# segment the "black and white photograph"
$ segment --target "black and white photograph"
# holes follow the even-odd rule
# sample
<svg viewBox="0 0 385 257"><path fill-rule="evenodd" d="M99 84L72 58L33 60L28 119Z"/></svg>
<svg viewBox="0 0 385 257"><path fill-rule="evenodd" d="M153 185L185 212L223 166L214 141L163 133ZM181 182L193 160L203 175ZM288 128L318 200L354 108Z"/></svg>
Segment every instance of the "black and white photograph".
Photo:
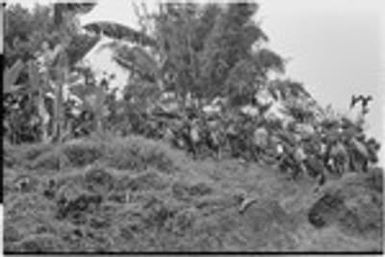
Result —
<svg viewBox="0 0 385 257"><path fill-rule="evenodd" d="M2 246L5 254L159 253L317 254L383 254L384 246L383 178L385 159L385 3L381 0L245 0L241 1L123 0L7 0L1 10L1 52L3 63L3 185Z"/></svg>

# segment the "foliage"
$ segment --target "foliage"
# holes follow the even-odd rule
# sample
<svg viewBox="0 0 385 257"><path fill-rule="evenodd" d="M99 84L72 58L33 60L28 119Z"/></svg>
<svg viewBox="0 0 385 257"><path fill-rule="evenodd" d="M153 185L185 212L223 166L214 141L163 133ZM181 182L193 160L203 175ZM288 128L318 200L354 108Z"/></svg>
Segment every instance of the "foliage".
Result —
<svg viewBox="0 0 385 257"><path fill-rule="evenodd" d="M6 68L4 74L3 93L3 94L10 93L16 90L15 87L15 83L16 83L21 72L24 67L24 63L22 61L18 60L9 68Z"/></svg>
<svg viewBox="0 0 385 257"><path fill-rule="evenodd" d="M139 170L146 169L146 167L151 166L156 168L163 172L167 173L175 171L174 161L182 157L173 150L159 142L154 142L141 137L129 137L124 139L114 140L106 147L106 155L109 165L116 168L121 169Z"/></svg>
<svg viewBox="0 0 385 257"><path fill-rule="evenodd" d="M103 150L97 142L84 140L80 141L69 142L63 146L62 152L68 159L69 163L74 167L79 167L91 164L95 161L99 159L103 156Z"/></svg>
<svg viewBox="0 0 385 257"><path fill-rule="evenodd" d="M55 147L50 151L44 152L40 155L39 155L32 161L26 164L27 169L34 169L52 171L60 171L61 169L61 165L67 166L68 168L69 163L68 161L62 153L59 148Z"/></svg>
<svg viewBox="0 0 385 257"><path fill-rule="evenodd" d="M85 56L92 47L98 42L99 38L98 36L93 36L86 34L78 34L73 36L67 50L67 53L69 57L69 65L72 67Z"/></svg>
<svg viewBox="0 0 385 257"><path fill-rule="evenodd" d="M304 96L310 98L311 98L311 96L307 90L305 89L303 84L295 81L292 81L287 79L285 80L274 80L269 83L268 88L270 92L270 93L274 94L274 92L277 92L283 100L286 100L292 98L299 98ZM277 95L276 98L278 97Z"/></svg>
<svg viewBox="0 0 385 257"><path fill-rule="evenodd" d="M256 79L266 79L267 71L274 70L280 72L284 72L284 64L282 58L271 50L261 49L253 50L253 45L269 40L261 28L251 20L258 8L258 4L230 4L227 9L216 4L199 5L195 4L180 4L169 3L161 4L159 13L140 18L152 21L155 26L153 36L157 45L149 44L132 36L128 36L124 39L139 44L132 48L128 47L123 43L117 46L117 61L125 67L139 74L142 79L152 81L156 80L158 85L175 91L180 97L185 98L188 93L192 93L193 97L213 99L215 96L228 94L237 96L240 90L243 95L247 95L253 89L253 85ZM94 31L98 29L115 38L120 39L127 35L136 35L140 38L146 37L146 33L134 32L131 28L127 28L111 23L101 22L92 24L87 28ZM143 50L142 46L153 46L148 50Z"/></svg>
<svg viewBox="0 0 385 257"><path fill-rule="evenodd" d="M34 9L31 11L23 7L19 4L7 5L5 22L6 24L5 29L4 46L5 44L6 67L13 63L18 59L25 61L34 57L35 54L39 49L42 43L46 41L53 45L57 44L59 35L55 28L49 6L39 5L35 5Z"/></svg>
<svg viewBox="0 0 385 257"><path fill-rule="evenodd" d="M49 76L55 81L59 74L52 69L61 61L65 51L68 54L69 64L73 64L83 56L95 42L95 38L84 34L79 34L79 31L74 28L74 24L67 19L62 31L57 29L51 10L51 6L36 5L32 11L22 7L21 4L11 5L6 8L5 48L6 66L14 65L10 68L6 68L6 86L4 87L5 93L17 90L18 96L14 95L7 95L7 101L5 105L7 115L5 122L6 130L15 143L20 141L20 137L24 134L28 135L28 139L25 138L21 141L29 140L31 141L40 139L43 132L43 138L47 138L47 127L39 128L41 121L45 127L48 118L49 120L49 113L45 108L43 101L44 96L49 90L46 86L46 81L42 78L34 64L35 59L43 58L45 63L43 68L48 71ZM64 6L75 12L83 12L88 10L75 10L71 4ZM22 86L19 87L10 87L16 82ZM10 109L15 107L19 109L17 113ZM29 64L23 66L23 62ZM61 94L58 90L55 94ZM61 99L56 95L55 99ZM7 102L12 100L13 104ZM84 6L89 9L91 6ZM68 41L68 37L73 39ZM59 119L58 115L55 120Z"/></svg>
<svg viewBox="0 0 385 257"><path fill-rule="evenodd" d="M133 29L116 23L110 22L99 22L97 23L93 23L87 24L84 28L90 31L97 33L103 32L106 35L113 38L122 39L129 40L127 41L139 43L141 45L148 45L152 46L155 45L155 40L150 37Z"/></svg>
<svg viewBox="0 0 385 257"><path fill-rule="evenodd" d="M313 120L314 118L314 114L312 110L304 108L304 105L301 104L297 102L291 102L286 104L286 109L289 115L290 115L296 119L297 121L301 123L305 122L309 122Z"/></svg>

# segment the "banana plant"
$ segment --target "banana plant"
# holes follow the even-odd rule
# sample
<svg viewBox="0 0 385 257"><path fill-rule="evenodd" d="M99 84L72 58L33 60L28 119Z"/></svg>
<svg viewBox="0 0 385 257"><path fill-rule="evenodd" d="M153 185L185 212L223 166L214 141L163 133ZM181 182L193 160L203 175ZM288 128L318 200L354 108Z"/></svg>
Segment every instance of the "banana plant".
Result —
<svg viewBox="0 0 385 257"><path fill-rule="evenodd" d="M44 88L41 87L40 82L40 75L37 66L33 60L28 61L26 64L19 60L10 68L6 69L4 76L4 80L3 93L11 93L16 92L23 86L15 86L14 84L17 80L21 72L26 65L28 70L29 83L29 87L24 91L31 95L34 103L38 111L38 114L42 121L42 128L41 126L42 134L42 141L47 143L48 139L48 125L50 117L49 113L45 107L44 102Z"/></svg>
<svg viewBox="0 0 385 257"><path fill-rule="evenodd" d="M83 26L86 30L102 34L114 39L116 41L106 45L103 47L108 47L113 49L115 53L113 57L116 62L123 67L131 71L132 73L137 74L146 81L154 83L158 88L162 89L163 87L162 71L164 62L159 61L146 50L143 49L147 47L152 50L158 47L158 42L153 38L145 33L114 22L106 22L103 21L99 22L93 22ZM130 43L135 43L137 46L130 46Z"/></svg>
<svg viewBox="0 0 385 257"><path fill-rule="evenodd" d="M131 28L120 24L115 22L106 22L100 21L102 22L93 22L86 25L84 27L86 30L98 33L102 32L106 35L112 38L123 40L127 42L134 42L144 46L149 46L153 47L157 45L157 43L154 39L147 35Z"/></svg>
<svg viewBox="0 0 385 257"><path fill-rule="evenodd" d="M37 107L39 116L40 116L42 123L41 127L42 139L43 142L46 143L49 141L48 136L48 127L50 119L50 117L49 113L46 108L44 102L44 98L45 88L41 86L40 80L40 75L38 70L38 66L31 59L28 63L28 69L30 85L32 93L37 93L35 99L35 106Z"/></svg>
<svg viewBox="0 0 385 257"><path fill-rule="evenodd" d="M10 68L6 68L4 73L3 90L3 94L7 93L11 93L16 92L19 88L20 90L20 86L16 86L15 84L21 73L25 65L21 60L17 60Z"/></svg>

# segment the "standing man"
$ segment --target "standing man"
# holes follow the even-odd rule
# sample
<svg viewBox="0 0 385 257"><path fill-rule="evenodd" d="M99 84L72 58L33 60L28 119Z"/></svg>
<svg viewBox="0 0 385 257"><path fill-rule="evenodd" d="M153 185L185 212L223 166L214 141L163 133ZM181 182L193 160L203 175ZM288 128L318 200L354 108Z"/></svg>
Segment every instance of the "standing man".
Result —
<svg viewBox="0 0 385 257"><path fill-rule="evenodd" d="M298 140L296 144L294 153L294 157L296 164L296 169L293 175L295 179L297 177L299 173L306 174L307 172L307 170L305 164L307 157L307 156L304 150L304 143L300 140Z"/></svg>

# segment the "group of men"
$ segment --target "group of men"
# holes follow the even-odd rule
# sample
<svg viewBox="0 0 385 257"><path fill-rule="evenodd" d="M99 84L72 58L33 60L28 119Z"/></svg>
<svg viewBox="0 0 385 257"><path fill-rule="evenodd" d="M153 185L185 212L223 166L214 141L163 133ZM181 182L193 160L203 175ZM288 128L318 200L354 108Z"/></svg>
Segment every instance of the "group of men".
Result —
<svg viewBox="0 0 385 257"><path fill-rule="evenodd" d="M378 162L377 155L380 145L374 138L366 138L361 126L347 119L335 120L302 124L294 121L285 128L279 123L273 126L271 121L234 114L219 114L215 116L208 116L201 113L197 115L190 115L173 125L165 126L165 136L177 146L189 150L195 158L208 149L217 158L221 158L222 152L228 152L231 156L248 161L254 161L275 166L291 175L295 179L300 174L306 174L317 179L319 184L323 184L328 173L339 176L348 171L367 172L370 164Z"/></svg>

